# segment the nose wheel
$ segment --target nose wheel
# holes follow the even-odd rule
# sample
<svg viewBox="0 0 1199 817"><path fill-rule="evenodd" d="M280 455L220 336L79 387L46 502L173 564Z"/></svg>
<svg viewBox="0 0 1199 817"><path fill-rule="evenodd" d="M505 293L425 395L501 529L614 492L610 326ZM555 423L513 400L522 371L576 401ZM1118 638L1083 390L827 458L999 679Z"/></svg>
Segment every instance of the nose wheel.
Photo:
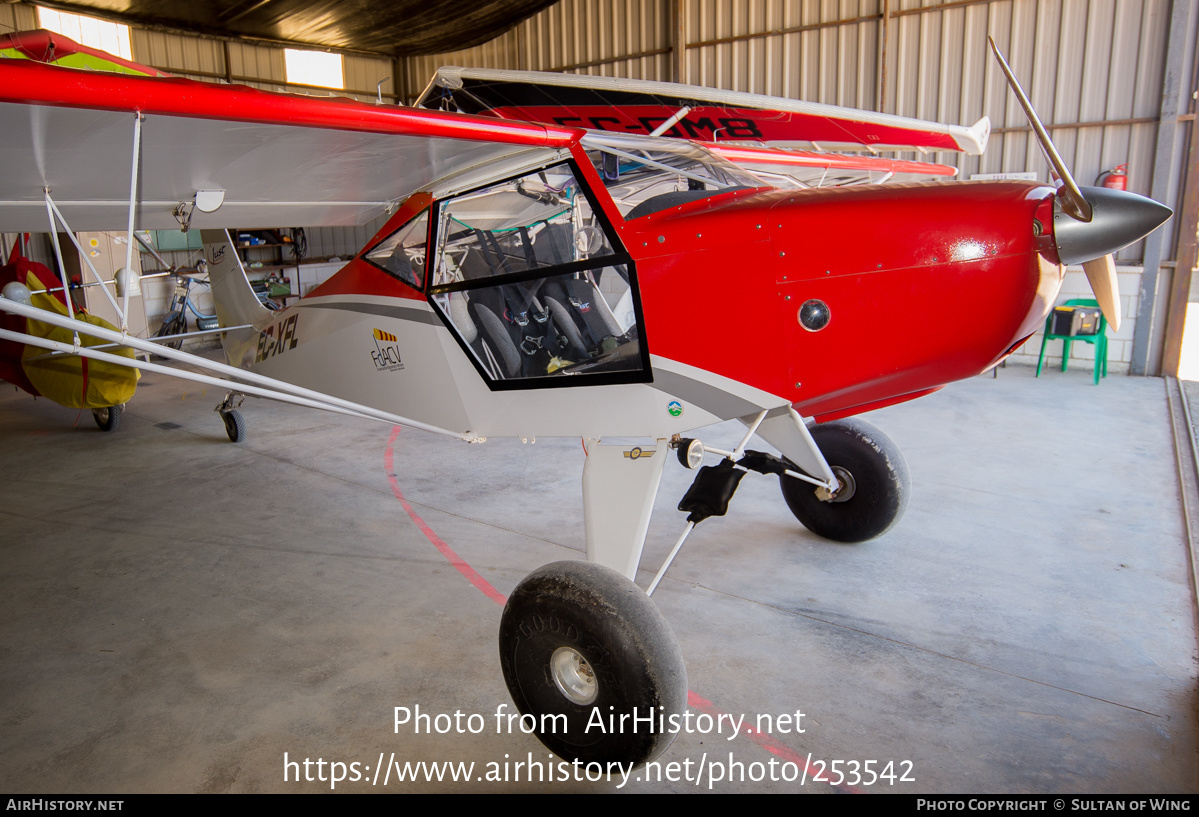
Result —
<svg viewBox="0 0 1199 817"><path fill-rule="evenodd" d="M812 532L827 539L845 542L862 542L882 535L898 521L904 512L910 492L910 477L906 462L898 447L884 434L872 425L857 419L847 419L814 426L809 431L838 479L838 489L831 491L785 475L779 477L784 499L795 517Z"/></svg>
<svg viewBox="0 0 1199 817"><path fill-rule="evenodd" d="M528 575L511 594L503 612L499 635L501 666L511 696L527 724L536 722L536 734L546 747L563 759L640 764L656 757L674 740L670 717L685 711L687 698L686 672L682 654L668 622L645 592L615 570L593 563L568 561L549 564Z"/></svg>

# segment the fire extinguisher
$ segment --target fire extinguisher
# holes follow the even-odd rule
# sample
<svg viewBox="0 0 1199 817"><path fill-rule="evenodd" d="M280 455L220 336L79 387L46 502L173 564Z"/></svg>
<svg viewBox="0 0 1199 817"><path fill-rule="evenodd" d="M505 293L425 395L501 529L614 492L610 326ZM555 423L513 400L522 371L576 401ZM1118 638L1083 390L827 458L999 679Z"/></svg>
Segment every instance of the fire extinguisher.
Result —
<svg viewBox="0 0 1199 817"><path fill-rule="evenodd" d="M1107 188L1119 190L1127 190L1127 164L1121 164L1110 170L1105 171L1101 173L1096 183Z"/></svg>

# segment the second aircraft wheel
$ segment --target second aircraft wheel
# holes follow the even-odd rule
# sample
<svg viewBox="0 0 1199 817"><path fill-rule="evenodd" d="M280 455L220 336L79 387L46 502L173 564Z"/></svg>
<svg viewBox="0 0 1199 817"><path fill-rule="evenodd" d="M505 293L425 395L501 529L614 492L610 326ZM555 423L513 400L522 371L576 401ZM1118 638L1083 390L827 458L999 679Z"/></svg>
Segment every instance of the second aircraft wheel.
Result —
<svg viewBox="0 0 1199 817"><path fill-rule="evenodd" d="M840 482L840 489L832 495L805 482L785 475L780 476L781 489L787 505L798 520L813 533L831 540L852 543L865 541L881 535L893 526L903 514L910 494L910 477L905 459L895 444L874 426L857 419L845 419L811 427L813 438Z"/></svg>
<svg viewBox="0 0 1199 817"><path fill-rule="evenodd" d="M239 410L233 409L221 413L229 440L235 443L243 442L246 438L246 427L244 417Z"/></svg>
<svg viewBox="0 0 1199 817"><path fill-rule="evenodd" d="M687 702L686 672L681 652L668 622L643 590L614 570L593 563L566 561L546 565L526 577L510 595L502 615L499 639L502 670L509 691L526 724L536 723L536 733L543 744L558 756L570 760L642 764L661 754L674 738L670 717L683 713ZM660 729L659 718L665 718L666 730ZM643 718L634 725L631 716Z"/></svg>
<svg viewBox="0 0 1199 817"><path fill-rule="evenodd" d="M93 409L93 416L97 424L102 431L109 432L117 430L119 427L122 413L122 405Z"/></svg>

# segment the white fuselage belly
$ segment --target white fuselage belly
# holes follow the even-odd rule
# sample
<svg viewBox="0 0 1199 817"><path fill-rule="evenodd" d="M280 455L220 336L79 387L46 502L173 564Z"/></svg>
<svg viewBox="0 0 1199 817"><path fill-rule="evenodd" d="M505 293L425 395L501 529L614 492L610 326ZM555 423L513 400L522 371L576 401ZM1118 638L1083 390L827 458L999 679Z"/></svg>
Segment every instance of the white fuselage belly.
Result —
<svg viewBox="0 0 1199 817"><path fill-rule="evenodd" d="M429 304L409 299L362 295L334 295L307 299L277 314L263 331L241 343L226 343L231 363L258 373L449 429L483 436L536 437L558 436L663 438L786 403L783 399L672 360L651 356L655 383L588 386L491 391L449 331Z"/></svg>

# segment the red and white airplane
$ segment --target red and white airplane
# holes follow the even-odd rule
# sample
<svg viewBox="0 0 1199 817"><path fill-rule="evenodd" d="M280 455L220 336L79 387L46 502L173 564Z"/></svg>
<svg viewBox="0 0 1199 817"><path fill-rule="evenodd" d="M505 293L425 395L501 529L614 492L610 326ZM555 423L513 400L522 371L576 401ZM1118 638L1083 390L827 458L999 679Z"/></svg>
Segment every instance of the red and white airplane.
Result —
<svg viewBox="0 0 1199 817"><path fill-rule="evenodd" d="M581 436L588 452L583 478L588 561L550 564L527 576L507 601L500 629L501 668L518 708L546 725L541 740L560 757L645 762L670 744L671 729L597 734L584 728L592 712L671 716L686 707L686 670L672 631L646 592L633 583L661 473L672 454L699 474L681 504L689 525L648 590L653 590L694 524L723 512L747 471L779 475L784 499L803 526L826 538L858 542L882 534L900 519L910 479L901 453L880 431L850 416L919 396L995 366L1039 328L1059 291L1065 263L1084 263L1112 323L1118 303L1109 254L1148 233L1168 217L1168 208L1130 193L1077 187L1041 129L1061 186L1019 182L824 185L807 170L944 173L890 160L728 145L721 135L688 131L687 121L795 117L785 140L824 143L830 129L859 144L900 144L982 151L987 124L961 128L782 100L705 97L706 90L642 82L619 90L674 100L625 123L624 133L597 129L594 110L575 121L535 124L496 115L546 118L528 106L482 105L485 116L285 95L178 79L91 73L24 61L0 60L0 230L201 229L228 363L216 363L6 297L0 310L29 322L26 330L0 329L0 340L224 385L232 391L404 424L472 443L491 437ZM346 268L280 313L259 305L224 227L250 224L359 225L384 216L386 223ZM696 431L728 419L744 423L745 436L732 451L704 447ZM187 361L210 371L202 376L116 354L107 344ZM969 333L943 333L944 317L965 303L977 306ZM672 104L720 108L668 123ZM234 395L218 407L235 437ZM65 329L74 339L47 338L38 325ZM782 456L748 449L755 435Z"/></svg>

